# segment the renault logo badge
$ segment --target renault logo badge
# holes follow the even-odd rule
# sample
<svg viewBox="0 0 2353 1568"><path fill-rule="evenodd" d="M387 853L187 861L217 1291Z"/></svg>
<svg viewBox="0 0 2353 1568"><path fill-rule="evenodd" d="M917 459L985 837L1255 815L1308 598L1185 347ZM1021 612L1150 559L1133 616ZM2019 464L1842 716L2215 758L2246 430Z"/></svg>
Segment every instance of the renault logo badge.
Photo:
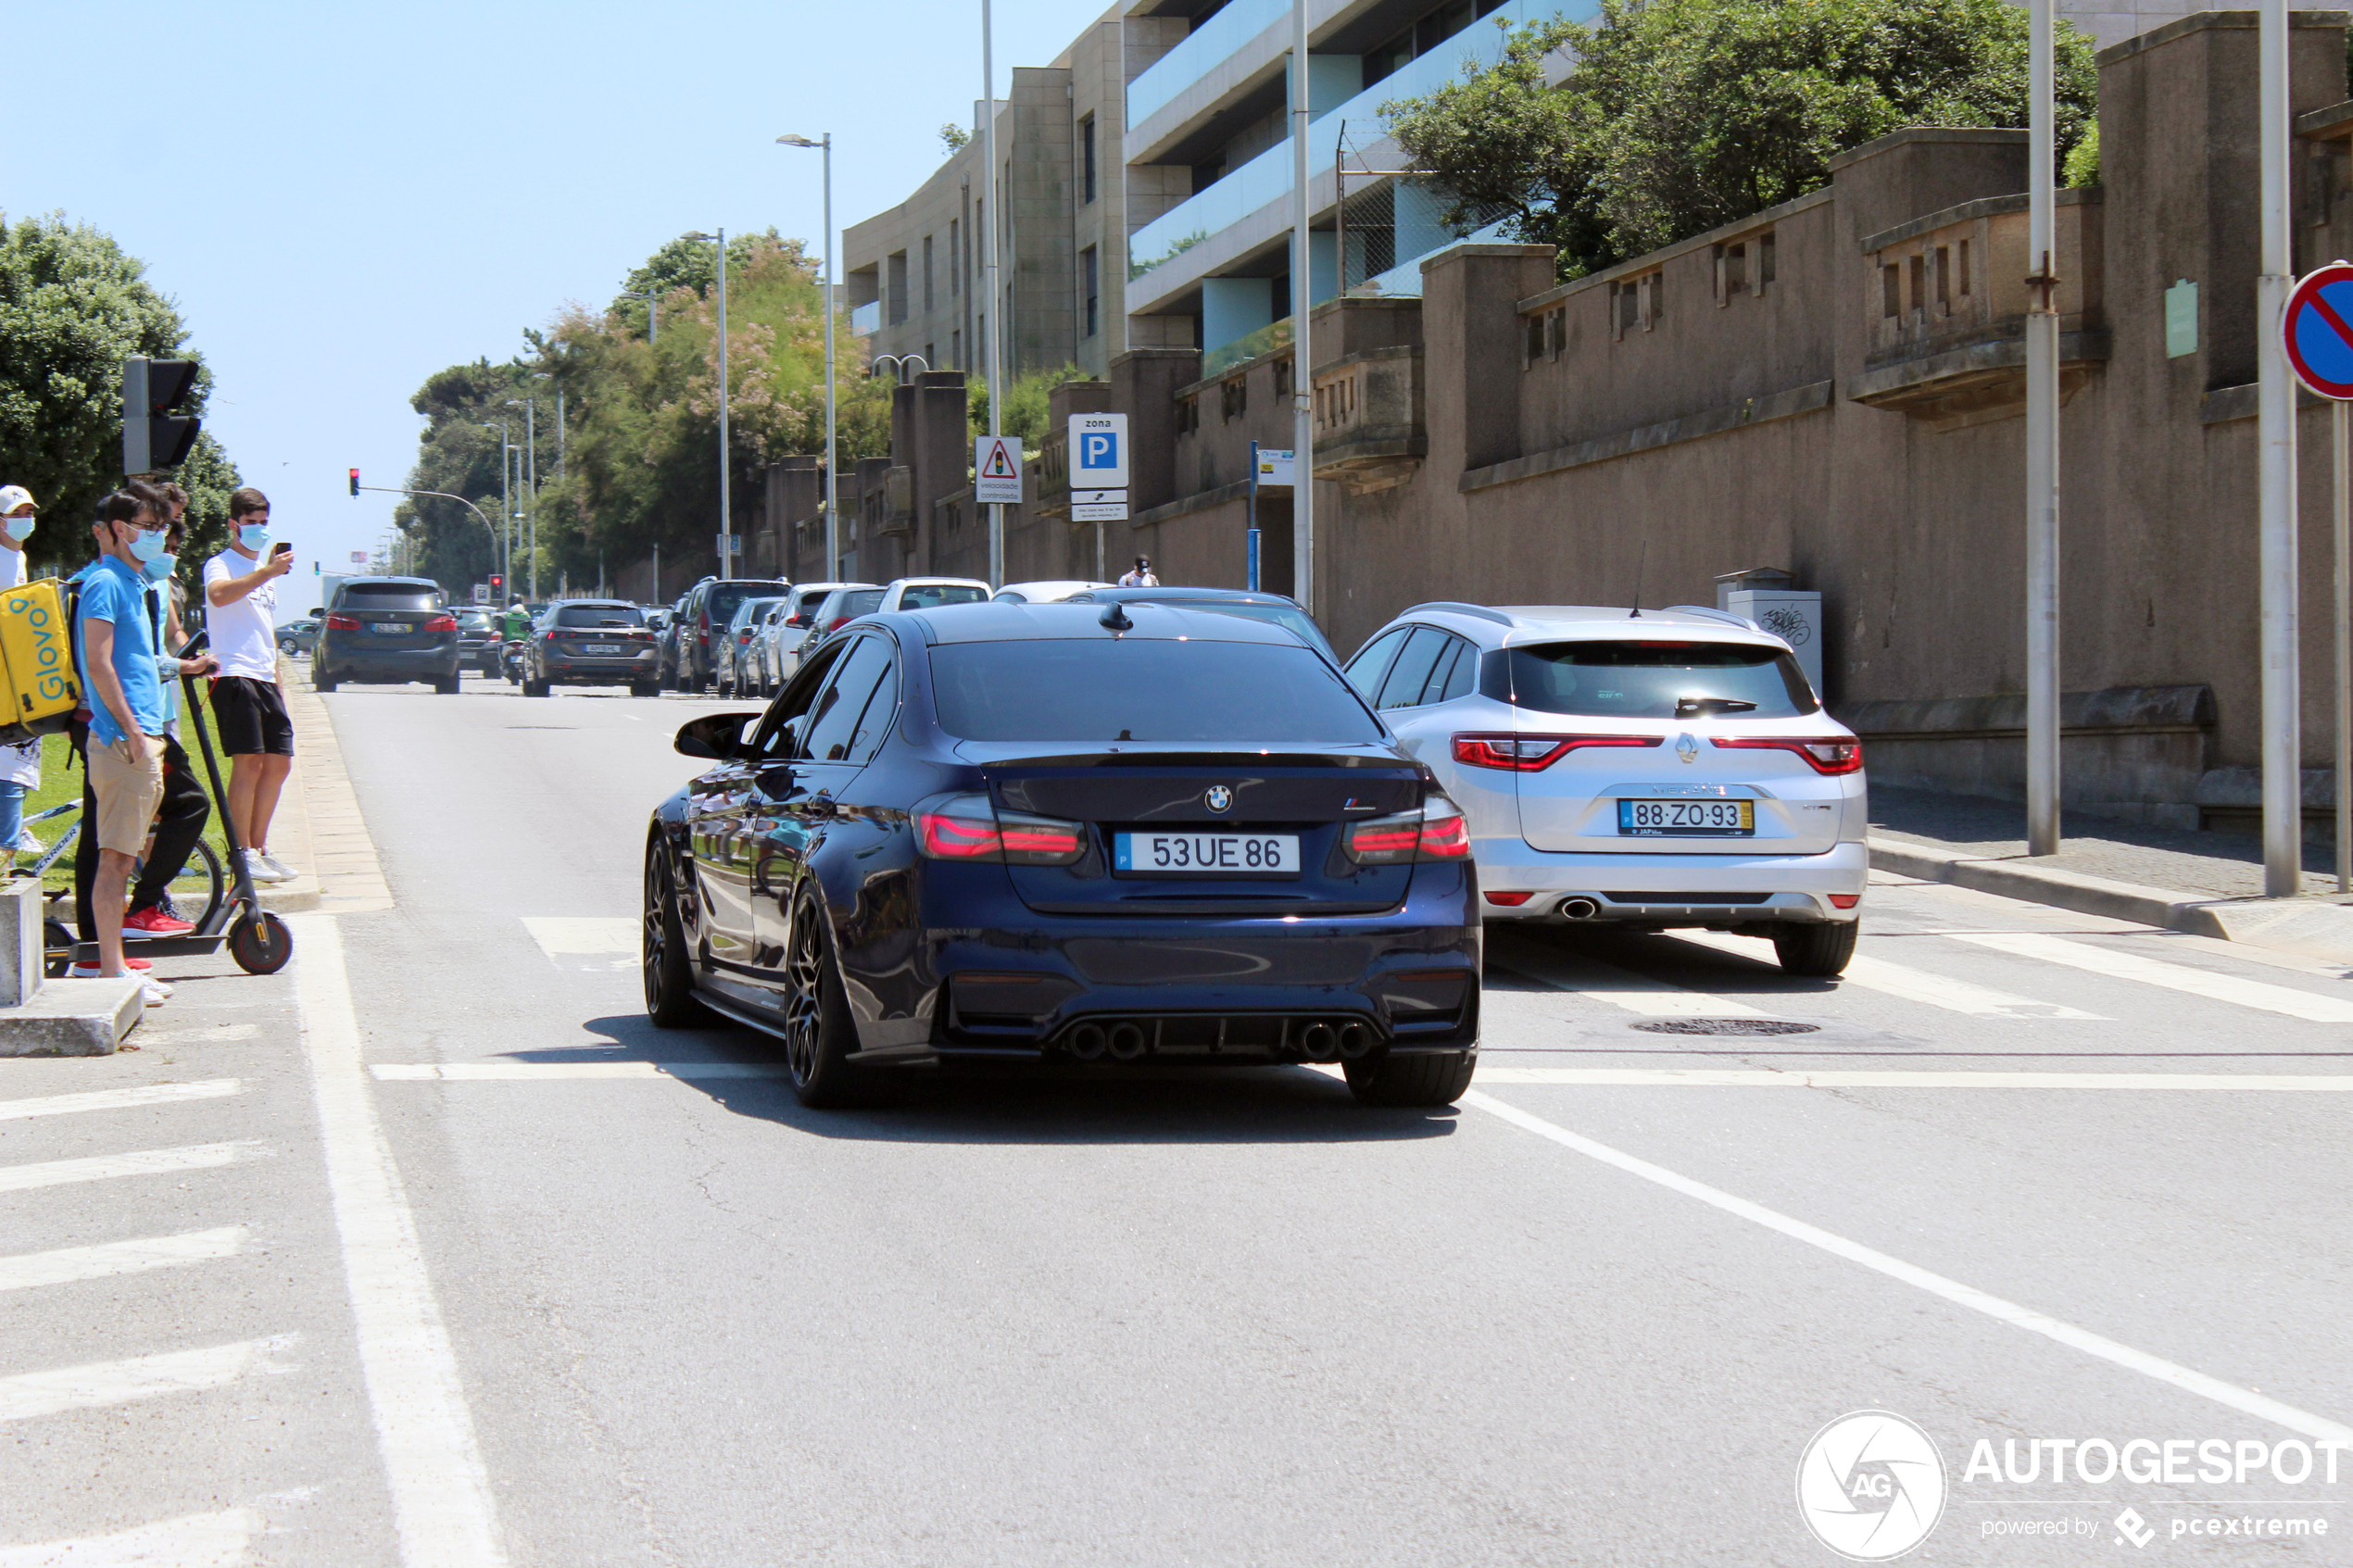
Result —
<svg viewBox="0 0 2353 1568"><path fill-rule="evenodd" d="M1210 812L1222 814L1229 810L1233 801L1233 791L1227 786L1220 784L1209 787L1203 797L1204 804Z"/></svg>
<svg viewBox="0 0 2353 1568"><path fill-rule="evenodd" d="M1688 733L1680 734L1675 744L1675 748L1683 762L1687 764L1695 764L1698 752L1698 745L1694 737Z"/></svg>

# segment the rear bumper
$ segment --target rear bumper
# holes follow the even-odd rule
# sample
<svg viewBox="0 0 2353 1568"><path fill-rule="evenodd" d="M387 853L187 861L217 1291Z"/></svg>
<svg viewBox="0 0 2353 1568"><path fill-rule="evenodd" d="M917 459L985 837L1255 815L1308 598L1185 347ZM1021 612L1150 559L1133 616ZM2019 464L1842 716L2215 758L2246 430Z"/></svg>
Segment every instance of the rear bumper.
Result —
<svg viewBox="0 0 2353 1568"><path fill-rule="evenodd" d="M316 654L317 664L333 678L344 681L407 682L445 678L458 674L461 657L455 644L433 648L396 650L373 649L362 645L355 647L338 643L323 646Z"/></svg>
<svg viewBox="0 0 2353 1568"><path fill-rule="evenodd" d="M1773 922L1817 922L1856 920L1860 905L1841 909L1831 901L1833 895L1859 900L1869 883L1868 846L1849 841L1818 855L1737 855L1551 853L1533 849L1516 837L1474 840L1484 920L1582 920L1685 926ZM1529 892L1530 897L1516 906L1497 905L1491 894Z"/></svg>
<svg viewBox="0 0 2353 1568"><path fill-rule="evenodd" d="M552 683L590 684L642 684L655 681L660 668L657 652L649 648L635 656L574 658L544 656L540 661L546 678Z"/></svg>

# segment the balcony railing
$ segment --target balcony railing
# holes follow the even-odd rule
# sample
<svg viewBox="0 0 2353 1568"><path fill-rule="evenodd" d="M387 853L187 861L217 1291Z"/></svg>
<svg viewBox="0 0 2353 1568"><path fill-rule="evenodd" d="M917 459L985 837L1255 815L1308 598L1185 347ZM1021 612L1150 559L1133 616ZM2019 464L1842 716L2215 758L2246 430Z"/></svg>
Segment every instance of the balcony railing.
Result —
<svg viewBox="0 0 2353 1568"><path fill-rule="evenodd" d="M1131 131L1253 38L1290 12L1290 0L1229 0L1228 4L1128 84L1126 101L1126 128Z"/></svg>

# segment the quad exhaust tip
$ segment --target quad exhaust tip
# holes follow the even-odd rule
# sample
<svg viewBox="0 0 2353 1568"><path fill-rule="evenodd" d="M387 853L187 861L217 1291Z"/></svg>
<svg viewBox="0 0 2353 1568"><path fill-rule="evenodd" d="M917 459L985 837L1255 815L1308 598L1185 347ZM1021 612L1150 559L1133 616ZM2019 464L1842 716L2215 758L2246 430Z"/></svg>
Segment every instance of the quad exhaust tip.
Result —
<svg viewBox="0 0 2353 1568"><path fill-rule="evenodd" d="M1118 1023L1109 1031L1108 1049L1114 1059L1123 1061L1133 1061L1142 1057L1147 1051L1147 1042L1142 1029L1135 1023Z"/></svg>
<svg viewBox="0 0 2353 1568"><path fill-rule="evenodd" d="M1323 1063L1361 1060L1380 1049L1381 1038L1375 1027L1357 1021L1315 1020L1295 1026L1280 1048L1269 1045L1267 1050L1280 1058ZM1076 1061L1091 1062L1108 1059L1123 1062L1135 1062L1151 1052L1151 1041L1145 1023L1123 1020L1110 1023L1084 1022L1074 1025L1063 1038L1063 1048Z"/></svg>
<svg viewBox="0 0 2353 1568"><path fill-rule="evenodd" d="M1080 1060L1090 1061L1100 1060L1105 1053L1109 1045L1108 1037L1101 1027L1093 1024L1081 1024L1072 1031L1067 1047L1074 1058Z"/></svg>

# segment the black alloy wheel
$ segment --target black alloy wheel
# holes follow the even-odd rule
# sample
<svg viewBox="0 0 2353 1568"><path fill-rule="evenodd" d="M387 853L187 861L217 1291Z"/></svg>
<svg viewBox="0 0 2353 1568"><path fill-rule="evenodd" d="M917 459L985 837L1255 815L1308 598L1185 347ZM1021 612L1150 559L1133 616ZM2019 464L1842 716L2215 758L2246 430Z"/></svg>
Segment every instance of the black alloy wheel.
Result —
<svg viewBox="0 0 2353 1568"><path fill-rule="evenodd" d="M1381 1056L1344 1063L1344 1073L1352 1094L1361 1105L1379 1107L1437 1107L1452 1104L1468 1089L1476 1066L1476 1057L1466 1052Z"/></svg>
<svg viewBox="0 0 2353 1568"><path fill-rule="evenodd" d="M828 919L816 897L803 897L795 913L786 965L786 1054L794 1091L800 1103L814 1110L862 1104L872 1088L871 1078L845 1060L854 1044L854 1029L845 992L833 959Z"/></svg>
<svg viewBox="0 0 2353 1568"><path fill-rule="evenodd" d="M691 960L680 909L678 883L668 854L658 839L649 843L645 868L642 929L642 964L647 1012L652 1023L664 1028L691 1027L711 1022L708 1012L694 994Z"/></svg>

